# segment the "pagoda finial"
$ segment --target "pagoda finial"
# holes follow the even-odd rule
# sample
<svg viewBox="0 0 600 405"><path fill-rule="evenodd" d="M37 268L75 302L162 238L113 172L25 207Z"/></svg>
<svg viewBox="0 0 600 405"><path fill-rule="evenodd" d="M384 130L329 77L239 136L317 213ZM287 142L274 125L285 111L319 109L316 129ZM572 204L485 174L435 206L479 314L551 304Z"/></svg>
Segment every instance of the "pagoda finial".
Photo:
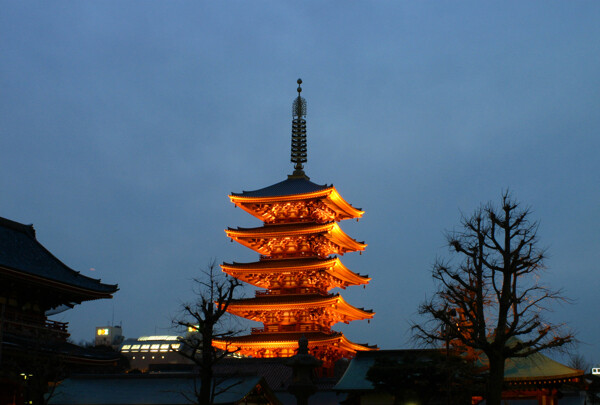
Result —
<svg viewBox="0 0 600 405"><path fill-rule="evenodd" d="M303 165L307 160L306 126L306 122L305 118L307 113L307 104L305 99L301 95L302 88L301 87L302 81L299 77L297 81L298 85L298 97L293 101L292 111L293 115L292 128L291 157L291 162L294 163L294 171L292 177L306 177L303 169Z"/></svg>

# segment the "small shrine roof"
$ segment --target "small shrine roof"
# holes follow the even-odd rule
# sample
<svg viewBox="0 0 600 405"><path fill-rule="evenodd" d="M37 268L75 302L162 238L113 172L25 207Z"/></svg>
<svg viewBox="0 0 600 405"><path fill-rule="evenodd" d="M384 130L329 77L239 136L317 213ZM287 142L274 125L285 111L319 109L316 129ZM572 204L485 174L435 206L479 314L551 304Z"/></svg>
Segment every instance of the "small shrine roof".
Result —
<svg viewBox="0 0 600 405"><path fill-rule="evenodd" d="M583 375L584 371L572 368L556 361L543 354L538 352L529 356L520 358L510 358L505 361L505 365L504 380L514 382L526 380L529 381L534 380L538 381L550 379L557 379L577 377Z"/></svg>
<svg viewBox="0 0 600 405"><path fill-rule="evenodd" d="M32 225L26 225L0 217L0 272L12 274L17 277L27 276L42 279L85 290L102 295L107 297L118 290L118 285L104 284L99 280L84 276L64 264L44 247L36 238L35 230Z"/></svg>
<svg viewBox="0 0 600 405"><path fill-rule="evenodd" d="M290 177L285 180L267 187L252 191L244 191L241 193L231 193L232 196L247 197L274 197L310 193L318 191L322 191L334 187L331 185L319 185L312 182L305 177Z"/></svg>
<svg viewBox="0 0 600 405"><path fill-rule="evenodd" d="M559 363L540 353L536 353L527 357L507 359L505 362L504 381L512 383L526 382L540 382L571 378L582 376L584 372ZM374 389L373 383L366 378L367 372L373 365L377 358L386 358L401 361L407 355L424 357L440 349L409 349L405 350L386 350L375 352L359 352L351 362L344 375L333 389L337 391L347 392L354 391L366 391ZM484 367L487 363L487 359L483 355L479 362Z"/></svg>

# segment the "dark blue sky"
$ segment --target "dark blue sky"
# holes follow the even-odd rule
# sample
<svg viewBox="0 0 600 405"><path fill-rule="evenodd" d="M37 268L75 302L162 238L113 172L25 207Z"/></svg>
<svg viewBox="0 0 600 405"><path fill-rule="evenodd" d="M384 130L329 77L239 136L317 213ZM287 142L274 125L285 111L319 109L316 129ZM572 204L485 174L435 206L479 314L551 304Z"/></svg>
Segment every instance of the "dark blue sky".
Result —
<svg viewBox="0 0 600 405"><path fill-rule="evenodd" d="M597 315L600 211L600 113L600 4L596 2L465 2L229 1L225 2L145 1L0 2L0 216L36 226L39 240L70 267L122 288L113 299L84 304L57 317L69 323L74 340L92 340L95 326L121 321L127 337L166 332L181 302L191 299L190 281L208 261L253 261L258 255L239 245L230 243L222 230L229 226L258 226L259 222L228 202L227 193L256 189L281 181L292 171L289 155L292 104L298 77L302 77L308 106L308 174L315 183L333 183L347 201L367 211L361 222L341 223L347 233L370 244L363 255L349 254L342 258L347 267L374 278L367 288L354 287L342 292L348 303L376 311L375 320L340 327L352 341L373 343L387 349L411 346L409 324L420 302L435 291L429 270L436 257L447 255L443 233L459 223L461 213L469 214L482 203L497 199L507 187L541 222L539 236L550 253L543 281L574 299L574 305L556 306L550 318L568 322L582 340L577 350L596 363L600 362L600 326Z"/></svg>

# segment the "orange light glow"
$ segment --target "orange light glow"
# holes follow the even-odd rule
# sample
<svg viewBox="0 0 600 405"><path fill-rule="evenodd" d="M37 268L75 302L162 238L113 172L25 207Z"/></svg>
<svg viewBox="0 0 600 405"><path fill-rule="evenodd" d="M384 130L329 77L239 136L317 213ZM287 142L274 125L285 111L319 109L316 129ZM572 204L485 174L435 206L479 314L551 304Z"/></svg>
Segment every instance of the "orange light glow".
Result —
<svg viewBox="0 0 600 405"><path fill-rule="evenodd" d="M221 270L235 278L266 290L256 292L255 298L235 300L226 308L229 313L264 324L261 328L253 328L250 335L231 338L227 340L213 339L213 347L224 350L235 350L241 355L263 358L292 356L297 352L300 336L306 336L309 341L309 349L312 354L324 362L324 368L333 369L334 362L341 358L353 357L357 351L377 350L376 347L352 343L341 333L330 330L334 324L374 318L374 312L350 305L338 294L327 294L331 289L368 284L371 279L351 271L342 264L339 258L331 255L342 255L348 252L362 252L367 245L348 236L338 225L339 220L362 217L364 211L354 208L341 197L335 188L331 186L315 192L271 197L252 197L236 195L228 196L233 203L264 222L264 226L256 228L225 229L227 237L261 254L260 261L252 263L222 263Z"/></svg>
<svg viewBox="0 0 600 405"><path fill-rule="evenodd" d="M101 328L97 329L97 335L100 336L106 336L110 335L110 330L107 328Z"/></svg>

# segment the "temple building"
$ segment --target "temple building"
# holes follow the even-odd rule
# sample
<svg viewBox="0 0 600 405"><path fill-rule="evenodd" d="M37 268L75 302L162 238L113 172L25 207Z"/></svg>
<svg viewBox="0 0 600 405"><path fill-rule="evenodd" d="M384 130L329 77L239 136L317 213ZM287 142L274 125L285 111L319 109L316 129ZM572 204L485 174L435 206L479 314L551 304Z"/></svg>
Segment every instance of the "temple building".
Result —
<svg viewBox="0 0 600 405"><path fill-rule="evenodd" d="M337 255L343 255L348 252L362 252L367 245L348 236L338 225L341 220L361 218L364 212L354 207L344 200L333 185L320 185L313 183L305 173L303 163L307 162L306 131L306 101L300 94L302 90L300 85L293 106L291 161L294 165L294 172L281 182L258 190L229 195L232 203L262 221L264 226L253 228L230 228L225 231L229 238L259 253L259 261L250 263L223 263L221 267L224 272L242 281L260 288L253 298L235 300L228 306L228 312L263 324L263 328L253 328L251 334L225 340L215 340L214 345L220 349L237 350L243 355L261 358L293 356L298 348L298 341L304 335L308 340L311 354L323 361L325 369L332 369L334 362L341 358L352 358L357 351L377 350L375 346L353 343L342 334L331 329L335 323L371 319L375 312L352 306L339 295L330 293L331 289L368 284L371 278L356 273L344 266Z"/></svg>
<svg viewBox="0 0 600 405"><path fill-rule="evenodd" d="M0 404L40 403L48 387L48 383L62 378L67 371L77 372L87 370L111 369L118 366L119 358L117 353L88 350L68 342L69 333L67 323L52 320L48 317L86 301L109 298L119 289L117 285L107 284L85 276L67 266L46 249L37 239L33 226L19 223L0 217Z"/></svg>

